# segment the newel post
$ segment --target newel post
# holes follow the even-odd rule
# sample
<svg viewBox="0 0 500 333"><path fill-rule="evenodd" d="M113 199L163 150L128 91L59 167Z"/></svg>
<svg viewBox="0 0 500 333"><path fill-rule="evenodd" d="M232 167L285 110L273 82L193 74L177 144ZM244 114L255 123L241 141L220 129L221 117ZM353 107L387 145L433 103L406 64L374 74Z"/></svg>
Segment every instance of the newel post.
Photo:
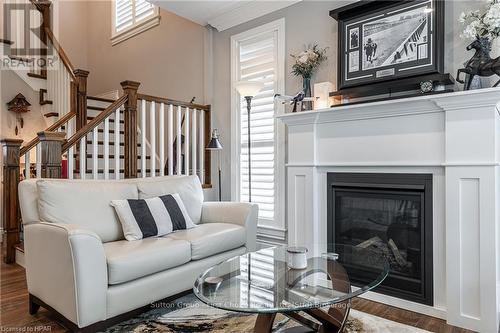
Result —
<svg viewBox="0 0 500 333"><path fill-rule="evenodd" d="M5 139L1 141L3 152L3 191L2 195L3 201L3 227L5 235L6 251L4 258L4 263L15 263L15 247L20 241L20 215L18 195L18 186L20 179L20 150L23 140L15 139Z"/></svg>
<svg viewBox="0 0 500 333"><path fill-rule="evenodd" d="M124 107L124 174L125 178L137 178L137 101L139 82L131 81L124 81L120 83L125 94L129 95Z"/></svg>
<svg viewBox="0 0 500 333"><path fill-rule="evenodd" d="M40 11L42 19L42 23L40 33L40 39L44 44L48 46L48 37L46 29L51 29L51 1L37 1L35 7ZM40 51L42 56L44 60L45 58L45 63L41 67L40 75L47 77L47 48L42 47Z"/></svg>
<svg viewBox="0 0 500 333"><path fill-rule="evenodd" d="M86 125L87 121L87 79L90 72L80 69L75 69L74 73L76 77L76 128L77 131Z"/></svg>
<svg viewBox="0 0 500 333"><path fill-rule="evenodd" d="M61 178L62 174L62 146L65 140L66 133L62 132L55 132L44 131L37 133L41 146L41 172L42 178Z"/></svg>

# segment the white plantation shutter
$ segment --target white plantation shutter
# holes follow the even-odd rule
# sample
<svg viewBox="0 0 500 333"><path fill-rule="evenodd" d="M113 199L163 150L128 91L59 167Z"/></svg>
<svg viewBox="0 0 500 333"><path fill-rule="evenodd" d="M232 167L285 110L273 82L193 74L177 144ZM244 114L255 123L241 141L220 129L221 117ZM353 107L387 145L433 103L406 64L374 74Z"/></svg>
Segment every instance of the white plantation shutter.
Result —
<svg viewBox="0 0 500 333"><path fill-rule="evenodd" d="M259 219L274 220L275 215L275 112L274 95L276 91L277 53L277 35L275 31L270 31L239 43L238 75L240 80L260 81L264 83L264 88L252 101L250 128L251 134L252 190L252 202L259 205ZM240 102L240 201L248 201L248 164L247 131L248 127L246 102L243 97Z"/></svg>
<svg viewBox="0 0 500 333"><path fill-rule="evenodd" d="M115 31L119 32L133 25L133 9L132 0L116 0L115 9Z"/></svg>
<svg viewBox="0 0 500 333"><path fill-rule="evenodd" d="M150 3L144 0L135 0L135 12L134 14L135 22L139 22L155 14L155 10L154 6Z"/></svg>
<svg viewBox="0 0 500 333"><path fill-rule="evenodd" d="M159 12L157 7L145 0L114 0L114 4L115 8L114 13L114 18L113 35L122 34L135 29L138 29L149 21L159 17ZM149 26L144 27L148 28Z"/></svg>

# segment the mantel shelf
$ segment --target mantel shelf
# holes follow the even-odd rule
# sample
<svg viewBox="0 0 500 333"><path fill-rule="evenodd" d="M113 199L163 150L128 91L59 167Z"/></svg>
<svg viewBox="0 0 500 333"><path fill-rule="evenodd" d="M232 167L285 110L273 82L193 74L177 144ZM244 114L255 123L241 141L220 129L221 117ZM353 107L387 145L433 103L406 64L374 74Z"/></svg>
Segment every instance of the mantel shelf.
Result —
<svg viewBox="0 0 500 333"><path fill-rule="evenodd" d="M467 108L475 108L496 106L497 111L500 113L500 87L440 94L436 95L424 95L416 97L398 99L346 106L341 106L325 109L283 114L275 117L288 125L292 125L337 122L392 117L456 110Z"/></svg>

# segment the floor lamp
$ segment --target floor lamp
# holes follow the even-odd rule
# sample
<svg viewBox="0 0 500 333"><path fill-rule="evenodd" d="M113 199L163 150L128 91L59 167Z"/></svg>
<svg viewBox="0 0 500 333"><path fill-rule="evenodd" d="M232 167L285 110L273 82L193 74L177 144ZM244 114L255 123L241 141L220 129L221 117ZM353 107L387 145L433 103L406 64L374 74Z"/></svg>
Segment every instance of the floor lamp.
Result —
<svg viewBox="0 0 500 333"><path fill-rule="evenodd" d="M217 152L218 162L218 173L219 201L223 201L221 199L221 165L220 152L223 148L223 147L219 140L219 134L217 129L216 128L212 130L211 140L206 148L208 150Z"/></svg>
<svg viewBox="0 0 500 333"><path fill-rule="evenodd" d="M235 87L238 92L240 96L245 98L247 105L247 123L248 157L248 202L251 202L251 133L250 129L251 115L251 104L252 98L260 92L264 86L263 82L249 81L240 81L236 83Z"/></svg>

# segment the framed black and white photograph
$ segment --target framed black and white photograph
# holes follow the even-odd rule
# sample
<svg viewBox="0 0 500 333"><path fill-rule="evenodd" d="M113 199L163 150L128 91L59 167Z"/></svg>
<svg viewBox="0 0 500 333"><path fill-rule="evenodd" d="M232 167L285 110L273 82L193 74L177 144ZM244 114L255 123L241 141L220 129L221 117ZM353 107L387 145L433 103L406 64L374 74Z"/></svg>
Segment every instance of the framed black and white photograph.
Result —
<svg viewBox="0 0 500 333"><path fill-rule="evenodd" d="M355 72L359 71L359 51L353 51L349 53L349 72Z"/></svg>
<svg viewBox="0 0 500 333"><path fill-rule="evenodd" d="M442 0L408 0L406 1L363 1L331 12L331 16L337 19L339 23L339 54L338 65L339 89L365 85L377 82L386 81L433 73L441 73L443 69L443 39L444 33L443 4Z"/></svg>
<svg viewBox="0 0 500 333"><path fill-rule="evenodd" d="M351 29L349 32L349 49L357 49L359 46L359 28L354 28L356 29Z"/></svg>

